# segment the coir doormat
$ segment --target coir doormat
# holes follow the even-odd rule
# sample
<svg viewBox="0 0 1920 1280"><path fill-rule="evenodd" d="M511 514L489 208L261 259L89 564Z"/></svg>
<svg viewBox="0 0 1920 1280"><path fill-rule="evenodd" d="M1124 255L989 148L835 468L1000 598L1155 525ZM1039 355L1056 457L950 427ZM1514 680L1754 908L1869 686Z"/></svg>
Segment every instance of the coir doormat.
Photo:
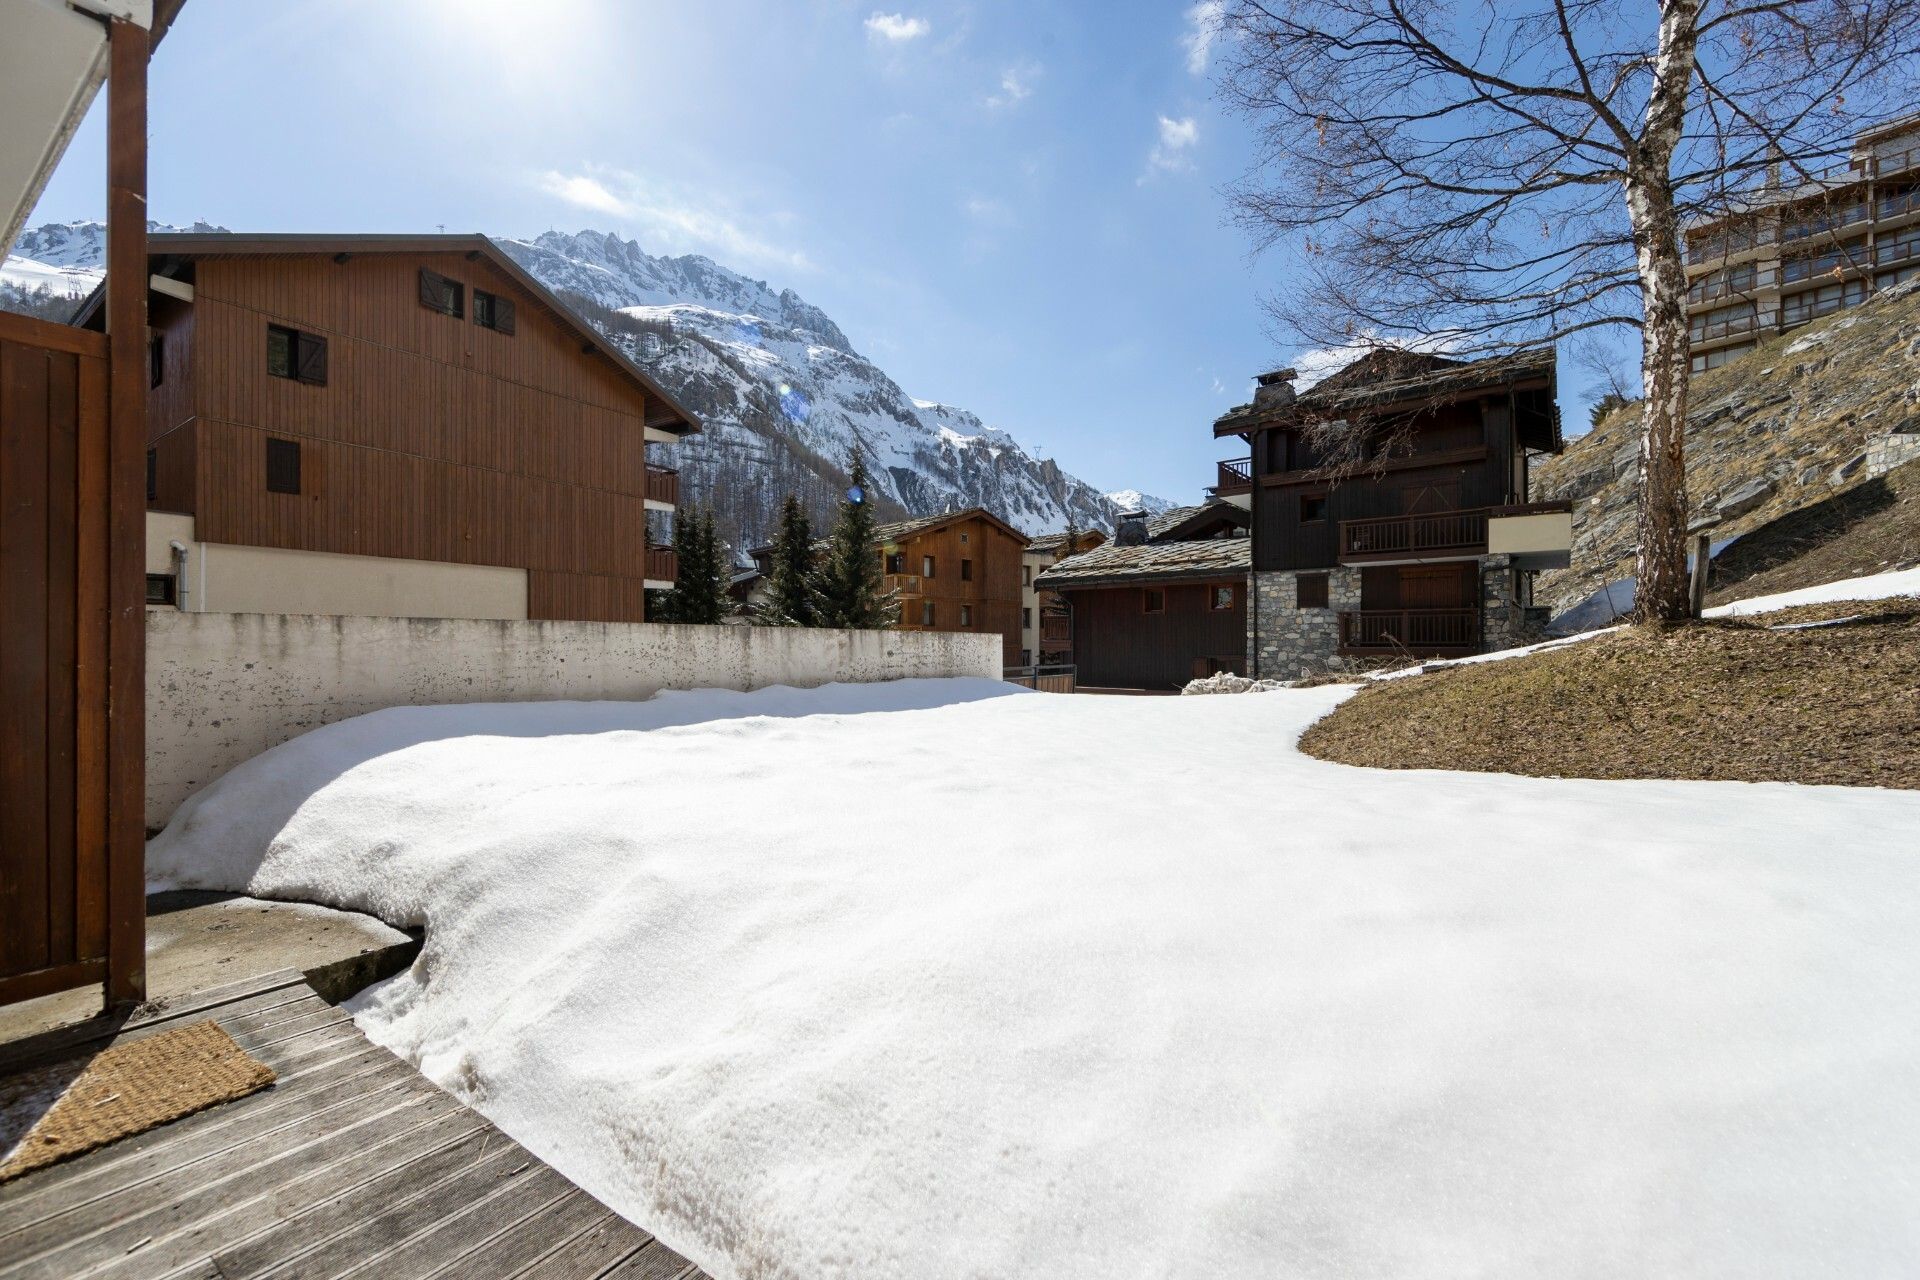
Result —
<svg viewBox="0 0 1920 1280"><path fill-rule="evenodd" d="M267 1087L276 1080L272 1069L247 1055L223 1029L209 1019L107 1047L87 1061L56 1064L0 1084L0 1183Z"/></svg>

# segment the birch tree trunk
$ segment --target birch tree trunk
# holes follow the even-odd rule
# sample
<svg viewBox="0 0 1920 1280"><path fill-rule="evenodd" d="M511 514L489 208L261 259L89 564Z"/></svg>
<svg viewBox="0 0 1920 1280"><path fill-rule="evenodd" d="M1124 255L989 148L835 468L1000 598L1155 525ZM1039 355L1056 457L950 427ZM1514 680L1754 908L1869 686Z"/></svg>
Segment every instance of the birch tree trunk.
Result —
<svg viewBox="0 0 1920 1280"><path fill-rule="evenodd" d="M1685 303L1687 287L1671 181L1671 160L1681 135L1693 65L1701 0L1663 0L1653 83L1640 145L1630 157L1626 189L1643 306L1643 392L1642 481L1639 494L1636 611L1641 620L1680 620L1691 615L1686 568L1687 501L1684 450L1690 359Z"/></svg>

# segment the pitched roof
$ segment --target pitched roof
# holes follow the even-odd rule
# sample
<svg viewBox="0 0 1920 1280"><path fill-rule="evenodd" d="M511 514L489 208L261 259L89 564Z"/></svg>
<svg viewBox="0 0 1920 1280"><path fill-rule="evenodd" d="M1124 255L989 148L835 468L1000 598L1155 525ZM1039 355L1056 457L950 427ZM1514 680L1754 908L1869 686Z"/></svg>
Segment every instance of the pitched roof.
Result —
<svg viewBox="0 0 1920 1280"><path fill-rule="evenodd" d="M974 518L983 519L1025 545L1028 540L1025 534L1007 522L984 508L975 506L963 510L907 519L876 526L873 539L880 544L894 543L951 524Z"/></svg>
<svg viewBox="0 0 1920 1280"><path fill-rule="evenodd" d="M1235 406L1215 421L1215 435L1223 435L1290 420L1304 412L1336 414L1367 408L1383 408L1409 401L1464 394L1477 389L1539 379L1552 380L1557 365L1552 347L1474 361L1460 361L1438 356L1382 348L1367 353L1287 403L1265 407L1255 404Z"/></svg>
<svg viewBox="0 0 1920 1280"><path fill-rule="evenodd" d="M461 253L481 256L515 282L564 327L571 330L645 391L662 409L648 412L646 426L686 434L701 430L699 421L605 335L581 318L484 234L412 235L272 233L221 233L158 233L148 236L149 259L193 259L224 256L301 256L322 254ZM73 323L84 326L105 295L103 283L81 308Z"/></svg>
<svg viewBox="0 0 1920 1280"><path fill-rule="evenodd" d="M1106 545L1057 562L1037 577L1035 584L1055 589L1116 585L1134 582L1244 577L1251 565L1251 538L1236 537L1183 542L1165 542L1131 546Z"/></svg>
<svg viewBox="0 0 1920 1280"><path fill-rule="evenodd" d="M1225 519L1238 527L1248 527L1251 522L1250 512L1236 504L1218 499L1211 499L1200 504L1170 509L1147 521L1146 530L1149 542L1181 540L1180 534L1193 527L1217 519Z"/></svg>
<svg viewBox="0 0 1920 1280"><path fill-rule="evenodd" d="M1027 543L1026 550L1030 552L1043 553L1051 553L1058 550L1063 544L1067 533L1063 530L1058 532L1036 536ZM1096 546L1107 540L1108 536L1104 531L1097 529L1082 529L1077 531L1079 539L1091 537L1097 539Z"/></svg>

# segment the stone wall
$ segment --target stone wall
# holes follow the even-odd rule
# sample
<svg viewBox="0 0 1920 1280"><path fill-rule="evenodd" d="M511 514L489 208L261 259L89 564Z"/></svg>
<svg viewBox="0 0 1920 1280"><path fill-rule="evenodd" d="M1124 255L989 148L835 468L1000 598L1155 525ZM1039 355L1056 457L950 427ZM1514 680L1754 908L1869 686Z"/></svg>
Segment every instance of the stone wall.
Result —
<svg viewBox="0 0 1920 1280"><path fill-rule="evenodd" d="M162 827L186 796L252 756L318 726L391 706L551 700L639 700L667 688L749 689L924 677L1001 677L1001 637L996 634L681 625L184 612L156 608L147 612L146 709L146 825Z"/></svg>
<svg viewBox="0 0 1920 1280"><path fill-rule="evenodd" d="M1517 590L1517 575L1510 557L1505 555L1490 555L1481 558L1480 565L1482 616L1482 647L1486 652L1521 646L1541 638L1528 623L1524 606Z"/></svg>
<svg viewBox="0 0 1920 1280"><path fill-rule="evenodd" d="M1339 640L1338 612L1360 608L1361 577L1359 569L1338 567L1323 571L1328 575L1328 609L1297 609L1297 573L1290 571L1252 572L1253 596L1248 614L1248 657L1250 674L1273 679L1292 679L1326 670L1337 655Z"/></svg>
<svg viewBox="0 0 1920 1280"><path fill-rule="evenodd" d="M1887 434L1871 442L1864 463L1864 478L1877 477L1909 462L1920 460L1920 429Z"/></svg>

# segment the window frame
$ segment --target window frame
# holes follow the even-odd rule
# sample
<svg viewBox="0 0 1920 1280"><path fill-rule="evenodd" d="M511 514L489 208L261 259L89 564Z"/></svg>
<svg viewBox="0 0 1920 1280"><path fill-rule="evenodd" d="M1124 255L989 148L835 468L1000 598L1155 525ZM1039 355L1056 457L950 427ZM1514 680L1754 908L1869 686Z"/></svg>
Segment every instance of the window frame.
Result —
<svg viewBox="0 0 1920 1280"><path fill-rule="evenodd" d="M883 572L888 575L905 575L905 553L901 551L883 552Z"/></svg>
<svg viewBox="0 0 1920 1280"><path fill-rule="evenodd" d="M959 616L958 625L963 628L973 626L972 604L962 602L959 607Z"/></svg>
<svg viewBox="0 0 1920 1280"><path fill-rule="evenodd" d="M1295 605L1296 610L1330 608L1330 574L1326 572L1300 572L1295 575L1296 594ZM1318 597L1316 602L1309 597ZM1310 582L1314 586L1309 589Z"/></svg>
<svg viewBox="0 0 1920 1280"><path fill-rule="evenodd" d="M1166 592L1164 588L1142 587L1142 614L1164 614L1166 610Z"/></svg>
<svg viewBox="0 0 1920 1280"><path fill-rule="evenodd" d="M920 625L924 627L932 627L937 625L937 611L935 602L930 600L922 600L921 605L921 620Z"/></svg>
<svg viewBox="0 0 1920 1280"><path fill-rule="evenodd" d="M969 582L973 581L973 559L963 557L960 561L960 581Z"/></svg>
<svg viewBox="0 0 1920 1280"><path fill-rule="evenodd" d="M418 294L421 307L455 319L463 319L466 314L466 283L423 266L419 269Z"/></svg>
<svg viewBox="0 0 1920 1280"><path fill-rule="evenodd" d="M165 368L165 331L155 330L149 334L148 354L149 368L149 389L158 388L164 384Z"/></svg>
<svg viewBox="0 0 1920 1280"><path fill-rule="evenodd" d="M1211 584L1208 589L1208 612L1232 611L1237 605L1237 589L1232 583L1226 584ZM1220 594L1223 590L1226 594L1226 603L1220 603Z"/></svg>
<svg viewBox="0 0 1920 1280"><path fill-rule="evenodd" d="M328 345L326 337L287 325L267 322L267 339L266 368L269 377L294 381L311 386L326 386L328 381ZM286 342L286 372L274 369L273 347L276 335L284 335Z"/></svg>
<svg viewBox="0 0 1920 1280"><path fill-rule="evenodd" d="M924 554L921 559L922 563L920 576L930 579L935 578L937 565L936 557L931 554Z"/></svg>
<svg viewBox="0 0 1920 1280"><path fill-rule="evenodd" d="M300 441L268 436L265 445L265 482L267 492L299 497L303 492L302 453ZM291 474L291 487L287 487L288 466Z"/></svg>
<svg viewBox="0 0 1920 1280"><path fill-rule="evenodd" d="M512 337L516 331L516 312L513 300L501 294L475 287L472 291L472 318L475 325Z"/></svg>
<svg viewBox="0 0 1920 1280"><path fill-rule="evenodd" d="M1328 493L1324 490L1301 493L1298 498L1298 524L1324 524L1327 520ZM1307 515L1309 502L1318 504L1316 515Z"/></svg>
<svg viewBox="0 0 1920 1280"><path fill-rule="evenodd" d="M144 603L149 606L178 608L178 579L176 574L168 573L147 573L145 577L146 585ZM160 588L156 595L156 587Z"/></svg>

